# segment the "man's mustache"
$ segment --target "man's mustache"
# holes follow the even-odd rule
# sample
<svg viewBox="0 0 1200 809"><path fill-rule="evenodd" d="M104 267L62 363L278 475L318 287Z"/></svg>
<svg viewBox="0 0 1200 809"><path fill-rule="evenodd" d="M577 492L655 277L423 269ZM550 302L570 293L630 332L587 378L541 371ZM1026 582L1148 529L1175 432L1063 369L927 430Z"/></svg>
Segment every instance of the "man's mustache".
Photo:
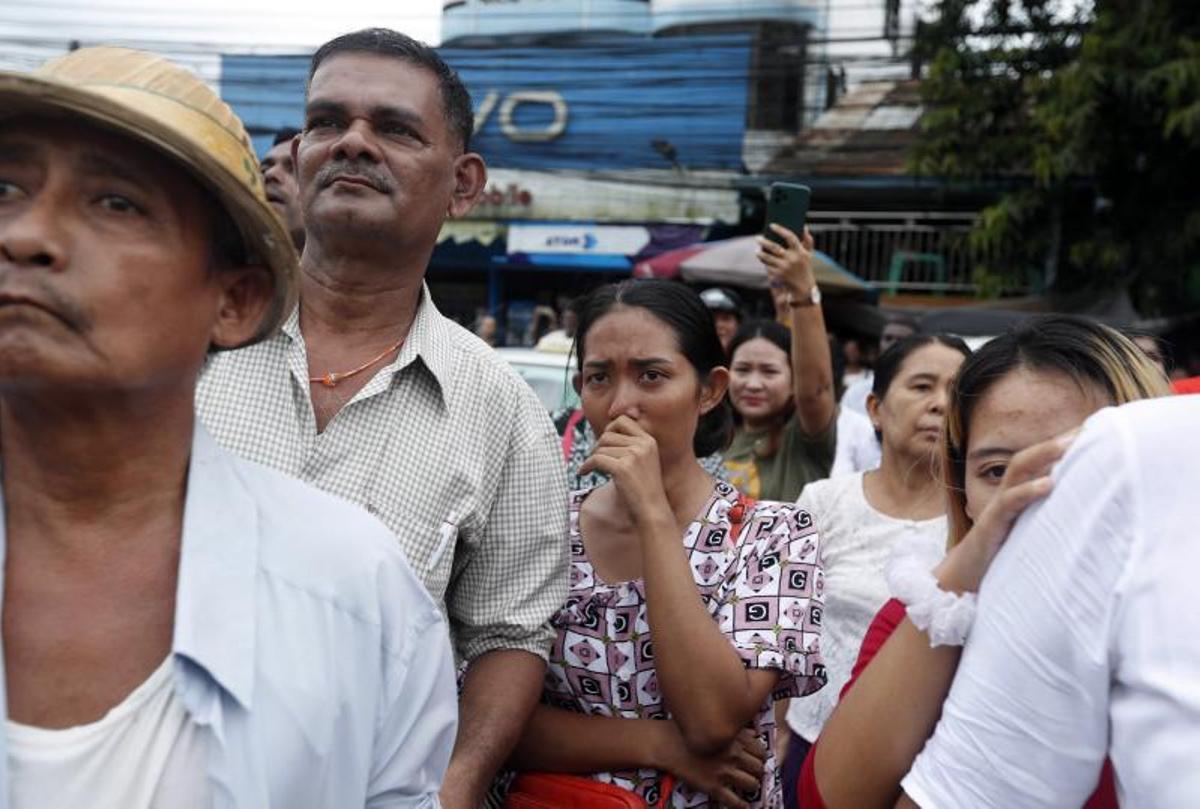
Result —
<svg viewBox="0 0 1200 809"><path fill-rule="evenodd" d="M47 283L37 278L23 278L19 284L10 283L12 272L0 270L0 306L5 300L18 299L28 302L52 315L77 332L83 333L91 329L91 320L82 309Z"/></svg>
<svg viewBox="0 0 1200 809"><path fill-rule="evenodd" d="M357 161L342 160L332 162L321 169L316 176L317 187L326 187L338 179L347 178L358 180L364 182L380 193L390 193L393 189L388 179L370 165Z"/></svg>

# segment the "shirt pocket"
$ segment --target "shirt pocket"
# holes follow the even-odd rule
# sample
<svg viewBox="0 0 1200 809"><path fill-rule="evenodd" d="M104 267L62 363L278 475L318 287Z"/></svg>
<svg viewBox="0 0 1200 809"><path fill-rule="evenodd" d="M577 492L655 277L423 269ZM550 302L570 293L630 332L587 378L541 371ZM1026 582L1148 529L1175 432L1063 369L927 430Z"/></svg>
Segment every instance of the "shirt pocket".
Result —
<svg viewBox="0 0 1200 809"><path fill-rule="evenodd" d="M454 561L460 522L452 513L439 515L419 514L406 505L383 498L375 498L368 503L367 509L386 524L396 537L413 571L421 580L433 598L444 611L445 590L449 581Z"/></svg>
<svg viewBox="0 0 1200 809"><path fill-rule="evenodd" d="M438 527L436 543L429 556L423 572L423 577L432 589L434 581L438 583L439 590L444 590L452 568L459 531L458 526L449 520L443 520Z"/></svg>

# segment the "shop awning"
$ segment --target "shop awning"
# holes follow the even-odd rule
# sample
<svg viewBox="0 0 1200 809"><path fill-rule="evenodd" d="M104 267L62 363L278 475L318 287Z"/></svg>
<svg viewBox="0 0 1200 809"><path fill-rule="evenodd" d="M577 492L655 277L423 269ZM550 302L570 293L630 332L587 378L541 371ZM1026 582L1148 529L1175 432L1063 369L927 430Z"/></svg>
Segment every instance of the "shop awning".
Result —
<svg viewBox="0 0 1200 809"><path fill-rule="evenodd" d="M633 272L635 277L681 278L689 282L724 284L755 289L766 289L768 285L766 270L757 258L758 247L753 235L686 246L637 263ZM869 284L839 264L824 252L815 251L814 274L819 285L826 290L870 292L871 288Z"/></svg>

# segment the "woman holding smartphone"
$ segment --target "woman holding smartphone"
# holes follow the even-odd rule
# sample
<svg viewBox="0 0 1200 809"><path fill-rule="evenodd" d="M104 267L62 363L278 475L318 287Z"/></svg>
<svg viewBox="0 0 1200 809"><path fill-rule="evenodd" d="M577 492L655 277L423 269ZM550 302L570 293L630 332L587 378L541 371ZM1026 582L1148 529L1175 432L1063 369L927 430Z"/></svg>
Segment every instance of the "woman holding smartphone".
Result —
<svg viewBox="0 0 1200 809"><path fill-rule="evenodd" d="M748 496L793 502L808 482L828 477L835 457L837 408L832 366L821 305L821 295L812 271L813 241L806 229L802 238L780 225L770 226L784 243L761 237L759 259L765 264L771 284L785 293L791 328L764 319L744 324L730 344L730 397L737 419L737 430L724 458L729 481Z"/></svg>

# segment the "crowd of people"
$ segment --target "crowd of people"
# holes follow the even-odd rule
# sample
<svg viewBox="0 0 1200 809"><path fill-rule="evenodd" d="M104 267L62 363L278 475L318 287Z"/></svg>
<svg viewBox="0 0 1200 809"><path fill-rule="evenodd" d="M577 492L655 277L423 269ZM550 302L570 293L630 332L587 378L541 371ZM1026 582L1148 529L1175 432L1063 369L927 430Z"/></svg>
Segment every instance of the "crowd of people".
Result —
<svg viewBox="0 0 1200 809"><path fill-rule="evenodd" d="M238 117L196 77L156 55L119 48L81 48L30 73L0 73L0 547L3 561L0 807L86 806L107 809L230 807L726 806L731 807L1195 806L1200 799L1200 613L1191 597L1200 466L1200 397L1171 397L1164 370L1131 339L1104 325L1063 315L1031 319L972 352L960 339L889 322L874 364L829 342L808 231L759 240L777 317L746 319L735 292L654 280L607 284L584 295L545 340L573 351L580 408L553 417L488 344L439 313L423 279L443 221L468 214L486 185L487 165L472 149L471 97L434 50L392 30L370 28L328 41L311 58L301 130L280 133L260 164Z"/></svg>

